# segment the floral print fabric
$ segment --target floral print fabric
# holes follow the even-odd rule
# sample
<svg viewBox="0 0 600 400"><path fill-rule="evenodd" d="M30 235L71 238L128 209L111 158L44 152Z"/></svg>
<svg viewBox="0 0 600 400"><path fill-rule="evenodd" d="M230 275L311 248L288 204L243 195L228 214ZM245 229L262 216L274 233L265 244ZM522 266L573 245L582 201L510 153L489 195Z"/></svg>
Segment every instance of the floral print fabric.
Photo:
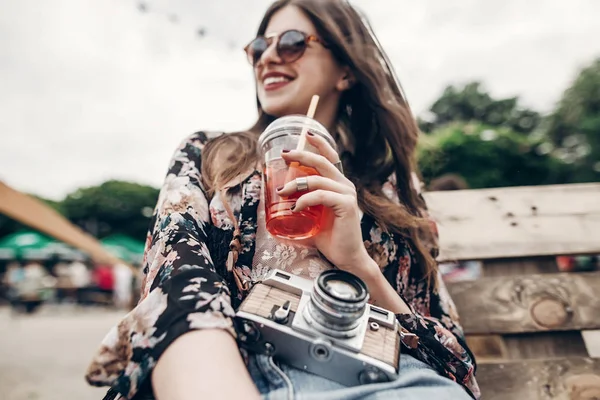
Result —
<svg viewBox="0 0 600 400"><path fill-rule="evenodd" d="M257 218L256 250L253 261L252 270L252 277L253 281L260 281L272 269L279 269L309 279L315 279L325 270L333 268L332 264L315 248L297 245L292 242L288 242L284 243L272 237L266 228L266 213L264 207L259 207ZM261 195L261 202L264 202L264 191Z"/></svg>
<svg viewBox="0 0 600 400"><path fill-rule="evenodd" d="M241 302L242 296L226 272L225 265L232 228L216 195L210 203L200 175L202 147L212 138L210 134L199 132L187 138L175 152L157 203L146 242L142 296L137 306L122 319L106 336L88 369L86 378L91 385L110 386L116 397L129 399L150 390L149 380L151 371L159 357L174 340L190 330L213 328L224 329L235 337L236 333L232 321L235 309ZM427 287L411 246L403 237L382 231L369 216L363 215L362 230L366 248L380 267L385 277L411 308L413 314L397 316L400 324L421 338L418 347L413 350L403 349L433 367L441 374L461 384L472 397L480 398L479 389L474 377L475 365L473 357L466 345L455 308L440 277L436 289ZM242 232L242 248L235 267L250 280L258 281L271 267L255 268L256 239L262 178L260 172L252 171L240 184L228 191L229 200ZM391 179L384 188L392 195L394 183Z"/></svg>

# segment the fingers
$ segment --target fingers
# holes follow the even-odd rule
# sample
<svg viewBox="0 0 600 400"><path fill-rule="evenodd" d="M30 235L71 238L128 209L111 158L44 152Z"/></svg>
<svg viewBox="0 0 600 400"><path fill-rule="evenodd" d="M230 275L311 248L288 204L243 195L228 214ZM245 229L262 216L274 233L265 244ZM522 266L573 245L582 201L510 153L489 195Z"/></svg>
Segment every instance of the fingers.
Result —
<svg viewBox="0 0 600 400"><path fill-rule="evenodd" d="M330 163L334 164L341 160L337 152L329 143L326 139L318 135L308 132L306 137L308 142L317 149L320 154L327 159Z"/></svg>
<svg viewBox="0 0 600 400"><path fill-rule="evenodd" d="M325 190L337 193L351 196L356 198L356 192L353 186L349 186L334 180L316 175L306 177L308 187L310 191L321 190ZM298 191L296 180L292 180L279 189L277 193L281 196L289 196Z"/></svg>
<svg viewBox="0 0 600 400"><path fill-rule="evenodd" d="M284 150L281 154L283 159L288 163L297 162L303 166L315 168L320 175L337 181L346 182L344 181L350 182L327 158L321 155L306 151L290 150Z"/></svg>
<svg viewBox="0 0 600 400"><path fill-rule="evenodd" d="M351 195L338 193L326 190L319 189L302 195L298 198L292 212L298 212L303 210L308 207L322 205L331 209L334 213L336 217L344 217L357 212L356 199Z"/></svg>

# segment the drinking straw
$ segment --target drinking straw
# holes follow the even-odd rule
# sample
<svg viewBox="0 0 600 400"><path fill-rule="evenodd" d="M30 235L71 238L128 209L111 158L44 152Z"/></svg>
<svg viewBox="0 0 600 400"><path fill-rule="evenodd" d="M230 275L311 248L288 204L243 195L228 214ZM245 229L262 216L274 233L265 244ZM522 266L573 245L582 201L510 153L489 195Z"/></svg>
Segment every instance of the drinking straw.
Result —
<svg viewBox="0 0 600 400"><path fill-rule="evenodd" d="M306 124L302 129L299 140L297 145L296 150L304 150L306 143L307 139L306 138L308 130L308 126ZM314 118L314 117L319 100L319 95L313 95L307 113L307 117ZM297 169L301 165L297 162L291 162L284 181L286 184L292 180L294 174L292 171Z"/></svg>
<svg viewBox="0 0 600 400"><path fill-rule="evenodd" d="M307 114L307 117L313 119L314 117L319 100L319 95L313 95L309 107ZM298 144L296 150L303 150L306 145L306 136L309 128L305 125L302 130L300 136Z"/></svg>

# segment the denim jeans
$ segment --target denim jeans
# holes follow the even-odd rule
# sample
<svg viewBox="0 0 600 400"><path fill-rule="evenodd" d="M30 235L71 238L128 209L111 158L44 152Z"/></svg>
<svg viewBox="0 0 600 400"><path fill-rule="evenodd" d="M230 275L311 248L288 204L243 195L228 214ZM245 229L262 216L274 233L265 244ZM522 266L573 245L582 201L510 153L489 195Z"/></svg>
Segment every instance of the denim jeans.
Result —
<svg viewBox="0 0 600 400"><path fill-rule="evenodd" d="M264 400L389 400L393 399L404 400L423 400L427 399L444 400L467 400L472 399L459 384L441 376L434 370L426 364L407 354L401 354L399 378L392 382L381 383L349 387L275 361L270 357L262 355L250 355L248 369L252 378Z"/></svg>

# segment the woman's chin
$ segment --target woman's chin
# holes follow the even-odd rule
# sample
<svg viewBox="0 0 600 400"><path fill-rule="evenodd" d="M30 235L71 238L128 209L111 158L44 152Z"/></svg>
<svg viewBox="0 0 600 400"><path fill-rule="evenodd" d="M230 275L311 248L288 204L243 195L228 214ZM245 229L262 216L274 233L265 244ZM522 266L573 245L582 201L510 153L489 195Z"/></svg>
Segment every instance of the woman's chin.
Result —
<svg viewBox="0 0 600 400"><path fill-rule="evenodd" d="M278 103L274 102L270 105L268 101L267 103L262 105L263 111L268 114L277 118L298 113L293 111L293 108L283 102Z"/></svg>
<svg viewBox="0 0 600 400"><path fill-rule="evenodd" d="M293 114L301 114L306 113L307 106L305 107L300 104L298 93L295 91L290 91L288 87L285 87L275 91L264 93L259 97L263 111L272 116L276 117L280 117Z"/></svg>

